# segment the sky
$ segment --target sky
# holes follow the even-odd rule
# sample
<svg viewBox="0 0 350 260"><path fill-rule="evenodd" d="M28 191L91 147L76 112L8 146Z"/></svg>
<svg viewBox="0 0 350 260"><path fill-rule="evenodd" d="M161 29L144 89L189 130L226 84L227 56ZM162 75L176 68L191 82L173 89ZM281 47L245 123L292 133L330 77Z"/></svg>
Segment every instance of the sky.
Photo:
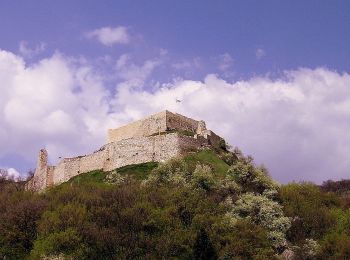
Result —
<svg viewBox="0 0 350 260"><path fill-rule="evenodd" d="M117 127L165 109L207 122L207 127L225 138L229 144L254 157L257 164L267 166L272 177L283 183L294 181L312 181L318 183L329 179L338 180L350 177L350 28L350 2L337 0L327 1L258 1L246 0L196 1L93 1L1 0L0 8L0 168L7 169L14 175L25 175L28 170L35 168L39 148L47 148L51 164L57 163L59 158L91 153L106 143L107 129Z"/></svg>

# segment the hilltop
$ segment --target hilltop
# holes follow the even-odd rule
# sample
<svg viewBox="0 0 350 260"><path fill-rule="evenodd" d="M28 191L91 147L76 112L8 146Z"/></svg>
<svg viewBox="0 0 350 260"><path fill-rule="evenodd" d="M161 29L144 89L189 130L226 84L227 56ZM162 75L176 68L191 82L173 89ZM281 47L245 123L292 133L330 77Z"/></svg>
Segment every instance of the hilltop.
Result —
<svg viewBox="0 0 350 260"><path fill-rule="evenodd" d="M252 157L246 156L238 149L230 150L224 139L206 128L205 122L192 119L168 111L164 111L122 127L108 130L108 143L92 154L70 158L65 158L56 166L48 164L48 154L45 149L40 151L35 175L24 185L9 181L0 182L0 237L0 259L7 259L229 259L345 259L350 257L350 231L349 182L328 182L321 186L310 183L295 183L281 185L273 180L265 167L255 165Z"/></svg>

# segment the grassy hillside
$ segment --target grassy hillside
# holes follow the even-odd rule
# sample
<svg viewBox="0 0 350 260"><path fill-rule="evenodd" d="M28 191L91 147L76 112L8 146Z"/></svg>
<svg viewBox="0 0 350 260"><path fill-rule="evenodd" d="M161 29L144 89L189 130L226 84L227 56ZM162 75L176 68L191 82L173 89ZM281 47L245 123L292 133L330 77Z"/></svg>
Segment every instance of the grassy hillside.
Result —
<svg viewBox="0 0 350 260"><path fill-rule="evenodd" d="M191 153L184 157L185 162L189 164L190 169L195 169L196 165L198 165L198 163L208 165L212 168L213 172L217 174L219 176L225 176L230 166L220 158L218 154L211 150L203 150L196 153Z"/></svg>
<svg viewBox="0 0 350 260"><path fill-rule="evenodd" d="M116 169L116 171L120 174L124 176L131 176L136 178L137 179L142 180L146 178L151 172L152 170L158 166L158 162L148 162L150 163L146 163L131 165L127 166ZM95 170L97 171L92 171L87 173L83 173L79 175L74 177L67 182L67 184L71 184L71 183L75 184L94 183L105 183L106 179L106 177L109 173L110 172L105 172L101 170Z"/></svg>

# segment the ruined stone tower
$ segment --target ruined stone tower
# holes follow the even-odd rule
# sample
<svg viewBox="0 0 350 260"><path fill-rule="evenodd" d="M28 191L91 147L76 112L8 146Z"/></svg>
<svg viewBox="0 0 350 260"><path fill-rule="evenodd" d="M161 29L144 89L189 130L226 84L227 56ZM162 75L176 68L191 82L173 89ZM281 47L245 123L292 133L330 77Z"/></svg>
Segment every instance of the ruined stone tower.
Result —
<svg viewBox="0 0 350 260"><path fill-rule="evenodd" d="M40 150L37 166L34 176L26 185L26 190L37 191L41 191L48 187L62 183L79 174L95 170L99 170L110 171L123 166L154 161L160 162L165 161L173 157L208 146L218 146L222 138L211 131L206 129L206 125L204 121L199 121L174 113L167 111L163 111L158 113L118 128L108 130L108 138L107 143L98 150L91 154L72 158L64 158L55 166L48 166L48 155L46 150Z"/></svg>

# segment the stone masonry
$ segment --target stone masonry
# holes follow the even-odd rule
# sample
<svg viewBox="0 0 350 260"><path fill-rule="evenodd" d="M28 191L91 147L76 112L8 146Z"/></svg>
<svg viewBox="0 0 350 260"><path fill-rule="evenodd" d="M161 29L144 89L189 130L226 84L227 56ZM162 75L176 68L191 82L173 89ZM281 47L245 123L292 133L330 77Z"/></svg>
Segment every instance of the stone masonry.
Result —
<svg viewBox="0 0 350 260"><path fill-rule="evenodd" d="M119 128L108 130L108 143L93 153L88 155L71 158L64 158L55 166L48 165L48 155L45 149L40 150L37 165L34 176L26 185L26 189L32 191L41 191L48 187L65 182L77 175L95 170L110 171L124 166L155 161L162 162L176 156L182 155L188 152L197 150L203 147L219 145L223 139L211 131L206 129L205 121L199 121L177 114L167 111L163 111Z"/></svg>

